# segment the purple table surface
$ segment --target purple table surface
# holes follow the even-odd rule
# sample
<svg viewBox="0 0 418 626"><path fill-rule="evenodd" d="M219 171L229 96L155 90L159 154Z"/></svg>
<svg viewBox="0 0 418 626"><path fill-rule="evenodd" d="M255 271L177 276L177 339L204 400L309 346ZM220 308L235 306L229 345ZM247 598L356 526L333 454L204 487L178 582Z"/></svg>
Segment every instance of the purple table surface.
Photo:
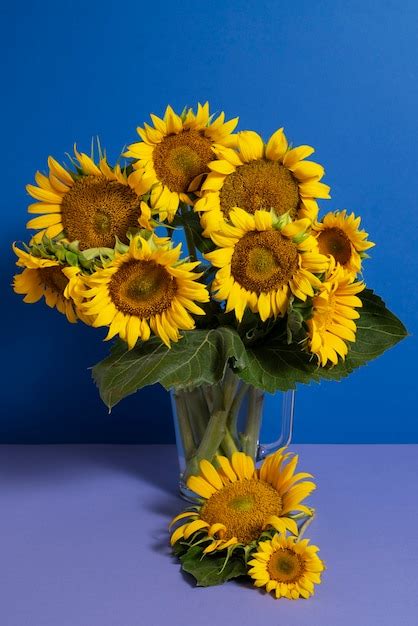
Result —
<svg viewBox="0 0 418 626"><path fill-rule="evenodd" d="M246 583L230 582L220 587L196 588L180 573L178 563L169 555L167 523L185 505L176 495L177 467L174 446L51 445L47 446L0 446L0 626L207 626L267 624L293 626L418 626L418 505L417 501L418 445L297 445L292 448L300 453L300 469L314 473L319 487L310 500L318 514L307 534L319 547L328 567L314 597L306 601L276 600Z"/></svg>

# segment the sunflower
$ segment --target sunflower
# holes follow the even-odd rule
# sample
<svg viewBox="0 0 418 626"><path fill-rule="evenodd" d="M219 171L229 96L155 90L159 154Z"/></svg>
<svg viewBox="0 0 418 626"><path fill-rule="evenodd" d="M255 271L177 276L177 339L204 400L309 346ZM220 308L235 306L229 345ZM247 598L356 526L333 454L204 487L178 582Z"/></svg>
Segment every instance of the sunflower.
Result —
<svg viewBox="0 0 418 626"><path fill-rule="evenodd" d="M208 302L209 296L206 286L196 280L203 275L194 271L199 262L180 261L181 243L173 249L167 238L160 238L152 233L147 240L139 234L131 238L129 249L124 253L116 252L113 260L104 268L85 278L85 289L82 297L89 300L80 306L86 316L94 316L93 327L110 326L106 340L118 335L128 344L129 350L134 347L138 339L145 341L150 338L151 331L156 335L170 348L171 341L176 342L180 339L179 330L189 330L195 328L195 322L191 314L203 315L205 311L194 302Z"/></svg>
<svg viewBox="0 0 418 626"><path fill-rule="evenodd" d="M363 230L359 230L361 218L356 216L352 212L349 216L345 210L338 212L330 212L325 215L321 222L316 222L313 226L313 233L317 238L319 250L322 254L333 256L336 261L345 269L352 274L355 275L361 271L362 259L365 255L365 251L376 245L367 240L368 234Z"/></svg>
<svg viewBox="0 0 418 626"><path fill-rule="evenodd" d="M45 233L50 239L60 235L69 241L78 241L81 250L93 248L114 248L116 238L127 243L127 232L129 228L147 227L147 219L150 215L149 209L140 196L145 190L141 171L132 172L129 176L118 165L111 169L103 156L97 166L92 158L74 148L76 160L77 172L66 169L50 156L48 160L49 176L37 172L35 178L37 185L27 185L27 191L37 201L29 206L28 213L40 215L28 221L27 228L38 230L33 239L34 243L41 241Z"/></svg>
<svg viewBox="0 0 418 626"><path fill-rule="evenodd" d="M304 302L308 296L314 296L314 288L319 288L321 280L314 274L325 271L329 264L327 257L318 253L316 239L307 233L311 221L306 218L290 222L284 217L278 219L273 212L257 211L252 215L237 206L228 214L232 225L224 223L218 232L212 233L211 237L219 249L204 255L214 266L219 268L212 286L218 300L226 300L226 311L235 310L236 317L240 321L247 305L253 312L258 312L263 321L270 317L283 316L286 312L291 292Z"/></svg>
<svg viewBox="0 0 418 626"><path fill-rule="evenodd" d="M321 574L325 568L323 561L317 555L319 548L310 544L308 539L299 541L294 537L287 537L275 534L271 540L259 542L257 552L253 553L252 558L249 562L250 568L248 572L249 576L254 579L255 587L266 587L268 592L274 592L276 598L284 597L289 599L308 598L314 594L314 585L321 583Z"/></svg>
<svg viewBox="0 0 418 626"><path fill-rule="evenodd" d="M137 130L142 141L130 145L124 156L135 158L134 167L145 170L144 180L148 181L151 192L151 205L159 211L161 220L167 219L171 223L181 201L192 205L189 192L198 190L203 175L209 172L208 164L216 158L214 149L215 145L224 146L234 145L234 137L232 133L238 122L238 118L225 122L225 116L222 112L215 120L210 116L208 101L203 106L199 103L196 114L191 108L181 116L177 115L169 105L163 119L151 114L153 127L147 124Z"/></svg>
<svg viewBox="0 0 418 626"><path fill-rule="evenodd" d="M259 469L255 469L253 459L241 452L234 453L229 461L225 456L215 456L216 467L207 460L200 461L200 475L190 477L187 482L187 487L203 499L203 503L199 506L184 512L174 518L171 525L181 520L188 519L171 534L171 545L182 539L188 540L196 532L202 533L210 543L203 549L206 554L216 550L222 550L233 545L248 545L259 538L264 529L271 527L281 532L288 530L295 535L299 532L296 521L289 515L293 512L300 511L310 516L312 510L300 503L317 487L314 483L302 479L311 478L311 474L303 473L294 474L299 457L282 449L266 458Z"/></svg>
<svg viewBox="0 0 418 626"><path fill-rule="evenodd" d="M287 213L293 218L303 218L316 219L318 212L317 198L329 198L330 187L320 182L324 172L323 167L316 163L303 160L315 151L312 147L304 145L290 149L282 127L274 133L265 146L261 137L255 131L242 131L237 134L238 151L221 146L214 148L218 160L209 163L210 173L202 185L202 197L195 203L195 210L201 213L201 221L206 236L217 230L222 222L229 217L232 209L237 205L252 215L258 210L274 210L279 215Z"/></svg>
<svg viewBox="0 0 418 626"><path fill-rule="evenodd" d="M365 289L365 283L353 280L353 276L334 261L326 275L318 293L313 297L313 316L306 322L308 329L308 351L317 356L320 365L324 366L329 362L337 364L339 356L344 360L348 352L347 342L354 342L356 338L356 325L355 320L360 316L356 308L362 307L362 300L356 295Z"/></svg>
<svg viewBox="0 0 418 626"><path fill-rule="evenodd" d="M41 258L19 249L14 243L13 249L18 258L16 265L25 268L22 273L14 276L13 288L16 293L24 295L24 303L35 303L43 297L47 305L52 308L56 308L59 312L65 314L69 322L74 323L78 318L85 321L83 316L71 298L69 294L78 292L80 280L80 268L62 266L57 260Z"/></svg>

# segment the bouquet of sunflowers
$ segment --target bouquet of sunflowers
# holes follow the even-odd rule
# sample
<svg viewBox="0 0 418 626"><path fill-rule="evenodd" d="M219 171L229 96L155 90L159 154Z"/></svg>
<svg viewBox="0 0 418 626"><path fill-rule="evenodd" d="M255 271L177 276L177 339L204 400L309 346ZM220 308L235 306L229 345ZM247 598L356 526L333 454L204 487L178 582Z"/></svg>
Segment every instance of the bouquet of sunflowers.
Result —
<svg viewBox="0 0 418 626"><path fill-rule="evenodd" d="M173 544L187 571L196 571L199 563L215 563L210 584L247 571L277 596L296 597L309 595L323 567L314 548L296 538L313 511L299 502L312 490L313 483L294 484L307 474L294 474L296 456L285 466L290 453L280 450L256 470L262 393L291 390L297 384L324 379L338 380L391 347L407 334L403 325L362 281L362 266L373 244L360 226L360 218L342 209L319 216L318 200L330 198L322 166L308 159L314 151L309 145L290 146L282 127L265 142L255 131L234 132L239 119L225 120L224 114L210 115L208 103L177 114L168 106L162 119L151 114L152 123L137 129L140 140L129 145L122 161L112 166L100 146L90 156L75 149L66 166L49 157L47 174L35 173L36 184L26 186L34 201L27 210L34 216L26 226L35 231L28 245L13 246L22 272L14 277L14 290L30 303L42 300L65 315L69 321L107 328L106 340L115 339L110 355L93 369L94 378L109 408L138 389L157 382L174 392L185 459L184 480L200 502L177 519L192 519L173 533ZM237 416L245 403L245 425L241 428Z"/></svg>

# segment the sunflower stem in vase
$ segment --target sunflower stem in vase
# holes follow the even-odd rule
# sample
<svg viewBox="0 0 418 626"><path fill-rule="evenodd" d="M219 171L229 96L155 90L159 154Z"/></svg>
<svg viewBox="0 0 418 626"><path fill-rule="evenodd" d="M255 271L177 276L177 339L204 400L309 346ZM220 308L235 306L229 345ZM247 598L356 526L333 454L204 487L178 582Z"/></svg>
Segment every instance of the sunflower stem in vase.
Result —
<svg viewBox="0 0 418 626"><path fill-rule="evenodd" d="M206 385L187 391L174 391L175 409L180 412L177 416L177 427L184 450L185 466L183 473L183 481L187 483L188 478L195 473L202 459L210 461L217 455L223 455L229 458L236 452L243 451L256 460L257 458L261 424L264 392L242 382L231 368L227 368L221 381L215 385Z"/></svg>

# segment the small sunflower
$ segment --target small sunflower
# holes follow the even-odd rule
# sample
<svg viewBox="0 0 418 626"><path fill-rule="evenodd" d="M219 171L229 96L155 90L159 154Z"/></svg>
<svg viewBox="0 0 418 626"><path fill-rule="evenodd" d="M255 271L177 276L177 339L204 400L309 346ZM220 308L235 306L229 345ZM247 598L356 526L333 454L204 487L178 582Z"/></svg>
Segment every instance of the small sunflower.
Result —
<svg viewBox="0 0 418 626"><path fill-rule="evenodd" d="M94 316L93 327L110 326L106 340L118 335L128 344L129 350L134 347L138 339L145 341L150 338L151 331L160 338L169 348L171 342L177 342L180 337L179 330L191 330L196 326L192 315L204 315L204 311L195 302L208 302L209 296L206 286L198 281L202 274L194 271L199 262L180 261L181 243L173 249L167 238L160 238L153 234L147 240L139 234L131 238L129 249L124 253L115 253L114 260L85 279L86 288L83 295L87 300L80 306L87 317Z"/></svg>
<svg viewBox="0 0 418 626"><path fill-rule="evenodd" d="M142 141L130 145L124 156L135 158L134 167L145 171L144 178L148 183L151 190L151 201L152 207L159 210L161 220L167 219L171 223L181 201L192 205L189 192L198 190L203 175L209 172L208 164L215 159L214 145L226 146L234 145L233 132L238 122L238 117L225 123L225 116L223 112L214 120L209 114L209 103L202 105L198 103L197 114L191 108L181 116L177 115L169 105L162 119L152 114L151 117L154 127L147 124L137 130Z"/></svg>
<svg viewBox="0 0 418 626"><path fill-rule="evenodd" d="M40 258L20 249L14 244L13 249L18 258L16 265L25 268L22 273L14 276L13 289L17 293L25 296L23 300L27 303L34 303L44 298L47 305L52 308L56 308L59 312L65 314L69 322L74 323L78 318L85 321L83 316L71 298L70 294L78 292L80 280L80 268L62 266L57 260Z"/></svg>
<svg viewBox="0 0 418 626"><path fill-rule="evenodd" d="M319 250L322 254L333 256L336 261L346 270L354 275L360 272L365 251L376 245L367 240L368 234L364 230L360 230L361 217L356 217L352 212L349 216L345 210L339 212L330 212L325 215L321 222L317 222L312 226L313 232L317 239Z"/></svg>
<svg viewBox="0 0 418 626"><path fill-rule="evenodd" d="M356 295L365 289L365 284L359 281L355 282L352 275L334 262L327 273L318 293L313 297L313 316L306 322L308 329L308 351L317 356L320 365L324 366L329 362L337 364L339 356L344 360L348 352L347 342L354 342L356 338L356 324L354 320L359 319L359 314L356 308L362 307L362 300Z"/></svg>
<svg viewBox="0 0 418 626"><path fill-rule="evenodd" d="M294 537L287 537L275 534L271 540L259 542L257 552L253 553L252 558L249 562L250 567L248 574L254 581L254 585L258 587L266 587L267 592L274 592L276 598L284 597L289 599L308 598L314 594L314 585L321 583L321 574L325 568L323 561L317 555L319 548L313 545L309 545L309 539L299 541Z"/></svg>
<svg viewBox="0 0 418 626"><path fill-rule="evenodd" d="M330 187L320 182L324 172L323 167L316 163L303 160L315 151L312 147L304 145L293 148L289 146L282 127L272 135L266 145L255 131L242 131L237 134L238 151L221 146L214 148L218 160L209 163L210 173L202 185L201 198L195 203L195 210L201 213L201 221L206 236L217 230L222 222L229 218L231 210L237 205L252 215L258 210L273 210L279 215L288 213L292 218L303 218L316 219L318 212L317 198L329 198Z"/></svg>
<svg viewBox="0 0 418 626"><path fill-rule="evenodd" d="M230 224L224 223L218 232L212 233L211 237L218 249L205 255L214 266L219 268L212 286L218 300L226 300L226 311L235 310L236 319L241 320L247 306L254 312L258 312L263 321L270 317L283 316L287 309L291 292L304 302L308 296L314 296L314 288L319 288L321 280L314 274L325 271L329 264L327 257L318 253L316 239L307 233L311 222L306 218L290 222L285 217L278 219L273 212L257 211L252 215L237 206L229 214Z"/></svg>
<svg viewBox="0 0 418 626"><path fill-rule="evenodd" d="M284 448L266 458L259 469L255 469L253 459L241 452L234 453L229 461L225 456L215 456L216 467L207 460L200 461L200 475L190 477L186 485L203 499L203 503L199 506L184 512L174 518L171 525L181 520L189 519L176 529L171 536L171 545L182 539L188 540L196 531L206 536L209 543L204 550L205 554L237 545L248 545L257 540L266 528L271 527L281 532L288 530L295 535L299 532L296 521L290 517L291 512L300 511L310 516L312 511L301 503L317 486L312 482L303 479L313 477L306 473L294 473L298 462L298 456L288 452Z"/></svg>
<svg viewBox="0 0 418 626"><path fill-rule="evenodd" d="M127 243L127 232L129 228L148 228L147 222L150 217L149 207L142 201L140 195L145 193L146 187L143 182L143 173L139 170L128 175L118 165L111 169L103 156L98 165L87 155L75 150L77 173L65 168L50 156L48 160L49 176L37 172L35 178L37 185L27 185L27 191L37 201L29 206L28 213L40 215L28 221L27 227L38 231L33 238L33 242L40 242L44 234L51 238L62 236L69 241L79 241L80 251L92 248L114 248L116 237L123 242Z"/></svg>

